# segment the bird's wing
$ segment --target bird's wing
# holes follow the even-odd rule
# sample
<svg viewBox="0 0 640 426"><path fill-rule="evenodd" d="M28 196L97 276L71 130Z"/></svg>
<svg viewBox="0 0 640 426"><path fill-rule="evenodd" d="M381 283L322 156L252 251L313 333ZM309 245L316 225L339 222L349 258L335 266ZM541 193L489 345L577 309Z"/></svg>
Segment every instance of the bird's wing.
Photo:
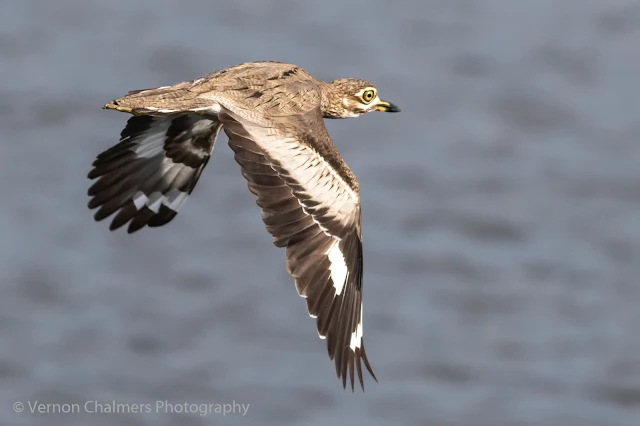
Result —
<svg viewBox="0 0 640 426"><path fill-rule="evenodd" d="M128 232L132 233L146 225L152 227L162 226L172 220L189 197L210 157L221 124L216 117L184 113L152 116L147 115L135 116L129 119L118 144L98 155L88 176L91 179L97 179L87 192L92 197L88 205L91 209L99 207L94 217L98 222L116 212L109 229L114 230L128 223Z"/></svg>
<svg viewBox="0 0 640 426"><path fill-rule="evenodd" d="M362 279L363 269L360 202L355 179L335 150L333 159L330 163L312 146L333 147L318 108L299 116L290 116L271 127L256 124L223 107L218 116L251 192L257 196L257 203L262 209L262 218L276 246L286 248L286 269L294 278L298 294L306 298L309 315L317 319L317 329L321 338L326 339L330 358L335 361L336 371L345 387L348 375L353 390L355 372L364 391L361 362L376 379L367 358L362 338Z"/></svg>

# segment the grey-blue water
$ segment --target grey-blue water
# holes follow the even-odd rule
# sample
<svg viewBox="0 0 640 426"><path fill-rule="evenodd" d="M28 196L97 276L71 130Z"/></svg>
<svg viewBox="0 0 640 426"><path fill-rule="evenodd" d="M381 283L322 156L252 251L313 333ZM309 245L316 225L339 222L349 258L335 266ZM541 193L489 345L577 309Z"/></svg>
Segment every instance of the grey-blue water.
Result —
<svg viewBox="0 0 640 426"><path fill-rule="evenodd" d="M640 424L640 3L620 0L217 1L4 0L0 8L0 236L0 425L267 425L636 426ZM246 61L263 59L293 62L325 81L348 75L374 81L383 97L403 107L400 114L370 114L362 118L327 122L332 137L361 183L365 261L365 337L368 354L381 383L367 381L365 394L345 392L284 267L284 253L273 246L224 136L189 203L167 228L109 233L107 223L95 223L87 206L88 171L95 155L115 143L127 116L100 107L129 90L171 84ZM31 414L29 404L153 403L152 414ZM155 413L156 403L250 403L246 415ZM25 403L23 413L14 413L13 402Z"/></svg>

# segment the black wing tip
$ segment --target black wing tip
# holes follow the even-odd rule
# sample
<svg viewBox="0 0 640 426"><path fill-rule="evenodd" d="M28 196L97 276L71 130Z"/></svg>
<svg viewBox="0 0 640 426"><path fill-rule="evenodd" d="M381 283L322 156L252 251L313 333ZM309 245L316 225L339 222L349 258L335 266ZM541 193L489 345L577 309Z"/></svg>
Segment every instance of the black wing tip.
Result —
<svg viewBox="0 0 640 426"><path fill-rule="evenodd" d="M132 234L138 231L144 227L144 225L137 227L133 227L130 225L127 229L127 234Z"/></svg>
<svg viewBox="0 0 640 426"><path fill-rule="evenodd" d="M138 231L144 227L144 225L140 226L131 226L130 220L128 220L124 222L118 222L115 218L110 222L109 227L109 231L114 232L125 226L128 222L129 223L129 227L128 225L126 232L128 234L132 234Z"/></svg>
<svg viewBox="0 0 640 426"><path fill-rule="evenodd" d="M99 209L94 215L94 220L99 223L116 213L109 224L109 230L113 232L128 224L126 234L132 234L145 227L154 228L161 227L172 221L177 215L177 213L167 208L162 209L157 213L145 208L141 210L137 210L131 201L129 205L125 205L116 212L106 214ZM94 204L94 197L88 203L89 209L94 209L101 206Z"/></svg>
<svg viewBox="0 0 640 426"><path fill-rule="evenodd" d="M343 376L338 375L338 378L341 378L343 383L343 389L346 390L347 386L347 382L349 382L351 386L352 393L355 393L355 385L356 381L354 380L347 380L347 372L341 375ZM358 380L362 392L366 391L365 390L364 380ZM378 382L377 378L373 377L376 383L378 383Z"/></svg>
<svg viewBox="0 0 640 426"><path fill-rule="evenodd" d="M337 369L337 377L342 380L343 389L347 389L347 383L350 383L352 392L355 393L355 383L359 382L362 392L365 392L364 378L362 374L362 368L361 361L364 362L365 367L376 383L380 383L377 378L372 369L364 352L364 347L362 344L361 348L357 348L355 352L349 349L350 352L347 359L339 369ZM354 373L357 371L358 380L355 380ZM349 375L349 380L347 380L347 375Z"/></svg>

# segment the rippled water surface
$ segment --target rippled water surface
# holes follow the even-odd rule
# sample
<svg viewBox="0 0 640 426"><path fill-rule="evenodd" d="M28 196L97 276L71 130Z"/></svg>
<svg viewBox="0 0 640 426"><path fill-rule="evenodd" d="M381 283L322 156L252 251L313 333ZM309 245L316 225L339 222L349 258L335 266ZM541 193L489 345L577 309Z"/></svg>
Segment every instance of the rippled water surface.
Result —
<svg viewBox="0 0 640 426"><path fill-rule="evenodd" d="M284 1L171 1L4 0L0 15L0 127L2 131L0 235L0 423L4 425L281 425L603 426L640 424L640 82L640 6L637 1L548 0ZM263 59L293 62L325 81L350 75L375 82L383 97L403 107L402 113L327 122L332 137L361 183L365 253L365 332L368 354L381 383L367 382L366 394L343 392L305 308L284 268L284 252L272 246L256 205L223 137L189 204L168 227L131 234L108 231L107 223L94 223L87 204L88 171L95 155L115 143L127 117L100 107L129 90L171 84L246 61ZM233 403L251 404L247 414L48 414L14 413L13 402L48 403L120 402L128 404Z"/></svg>

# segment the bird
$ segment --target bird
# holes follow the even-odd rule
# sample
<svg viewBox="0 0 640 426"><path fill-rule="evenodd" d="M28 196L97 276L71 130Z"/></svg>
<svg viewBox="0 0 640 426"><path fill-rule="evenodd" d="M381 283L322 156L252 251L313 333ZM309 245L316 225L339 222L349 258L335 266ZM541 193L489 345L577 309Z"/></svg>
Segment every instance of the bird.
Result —
<svg viewBox="0 0 640 426"><path fill-rule="evenodd" d="M305 298L309 315L315 319L319 337L326 340L329 357L335 363L336 373L345 389L348 377L353 393L355 373L364 393L362 363L373 379L378 381L368 360L363 341L363 258L359 183L335 147L323 120L357 117L372 111L399 112L400 107L379 98L377 88L368 81L352 78L342 78L327 82L317 79L296 65L273 61L245 63L216 71L199 78L169 86L133 91L106 104L103 108L131 114L117 144L97 155L88 176L93 181L88 191L90 209L97 209L93 219L100 221L113 215L109 227L112 231L127 225L127 233L133 233L144 227L159 227L171 222L191 195L210 158L219 132L224 131L249 190L255 195L265 225L275 245L286 249L286 271L292 276L298 294Z"/></svg>

